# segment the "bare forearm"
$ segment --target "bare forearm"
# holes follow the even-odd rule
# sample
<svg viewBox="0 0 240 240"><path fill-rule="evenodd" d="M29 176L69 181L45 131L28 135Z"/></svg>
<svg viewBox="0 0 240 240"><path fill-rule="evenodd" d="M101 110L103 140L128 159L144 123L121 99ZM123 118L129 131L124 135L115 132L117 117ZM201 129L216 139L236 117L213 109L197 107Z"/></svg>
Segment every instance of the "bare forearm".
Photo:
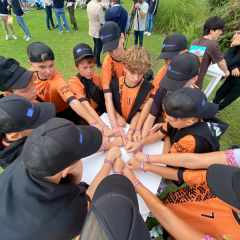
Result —
<svg viewBox="0 0 240 240"><path fill-rule="evenodd" d="M144 106L140 114L140 116L137 122L136 128L138 129L142 129L144 122L146 119L150 111L152 105L153 99L151 98L150 97Z"/></svg>
<svg viewBox="0 0 240 240"><path fill-rule="evenodd" d="M164 154L170 153L169 152L171 148L171 143L169 135L168 137L167 135L164 139L163 155Z"/></svg>
<svg viewBox="0 0 240 240"><path fill-rule="evenodd" d="M92 108L88 102L85 103L86 105L83 104L84 106L88 111L94 119L94 120L98 122L100 126L103 126L105 124L99 116L97 112Z"/></svg>
<svg viewBox="0 0 240 240"><path fill-rule="evenodd" d="M156 132L142 140L143 145L147 145L158 142L159 141L161 140L166 136L163 134L159 131Z"/></svg>
<svg viewBox="0 0 240 240"><path fill-rule="evenodd" d="M170 234L176 239L181 240L198 240L203 238L206 234L205 234L191 226L178 217L169 209L151 192L145 187L141 184L136 185L136 190L140 195L143 199L153 215L154 215L159 222L168 232Z"/></svg>
<svg viewBox="0 0 240 240"><path fill-rule="evenodd" d="M142 12L140 8L139 13L142 19L145 17L146 13Z"/></svg>
<svg viewBox="0 0 240 240"><path fill-rule="evenodd" d="M142 137L145 137L149 135L149 131L153 126L154 122L156 118L157 117L152 116L154 115L148 114L147 118L143 126L142 133Z"/></svg>
<svg viewBox="0 0 240 240"><path fill-rule="evenodd" d="M138 128L137 125L138 120L140 115L139 111L137 114L136 112L136 114L132 119L130 125L130 129L134 129Z"/></svg>
<svg viewBox="0 0 240 240"><path fill-rule="evenodd" d="M218 63L217 63L219 68L225 73L228 71L227 65L225 60L223 58L223 60Z"/></svg>
<svg viewBox="0 0 240 240"><path fill-rule="evenodd" d="M206 153L202 154L188 153L175 153L158 155L154 155L150 156L151 162L154 163L160 163L176 167L184 167L190 169L206 169L212 164L217 163L221 164L228 165L228 163L225 156L225 151L217 151L219 152Z"/></svg>
<svg viewBox="0 0 240 240"><path fill-rule="evenodd" d="M112 126L116 124L117 122L115 113L115 109L112 101L112 95L111 93L107 93L104 95L105 99L106 108L110 122Z"/></svg>

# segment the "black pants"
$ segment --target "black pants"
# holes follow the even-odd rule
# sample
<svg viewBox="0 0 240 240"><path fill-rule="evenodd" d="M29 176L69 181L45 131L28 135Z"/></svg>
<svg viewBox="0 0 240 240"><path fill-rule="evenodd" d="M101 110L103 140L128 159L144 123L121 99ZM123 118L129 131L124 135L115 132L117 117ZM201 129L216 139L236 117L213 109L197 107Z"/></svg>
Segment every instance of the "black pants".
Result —
<svg viewBox="0 0 240 240"><path fill-rule="evenodd" d="M94 42L94 54L96 57L96 64L99 65L100 63L100 54L102 50L102 43L100 38L93 38Z"/></svg>
<svg viewBox="0 0 240 240"><path fill-rule="evenodd" d="M219 110L221 110L228 106L229 105L240 96L240 77L237 77L229 76L217 91L216 94L215 99L214 97L213 103L219 104Z"/></svg>

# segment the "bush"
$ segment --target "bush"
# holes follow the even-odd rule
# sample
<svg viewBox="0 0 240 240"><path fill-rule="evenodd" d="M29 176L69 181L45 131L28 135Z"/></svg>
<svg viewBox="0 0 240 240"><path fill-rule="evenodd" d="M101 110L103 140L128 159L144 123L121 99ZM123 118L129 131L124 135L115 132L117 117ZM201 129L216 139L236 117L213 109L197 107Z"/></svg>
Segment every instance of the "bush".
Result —
<svg viewBox="0 0 240 240"><path fill-rule="evenodd" d="M155 21L155 29L158 31L169 34L169 33L174 32L185 32L190 24L194 21L194 18L200 14L201 16L204 12L208 12L208 9L209 5L208 0L190 0L192 1L186 0L161 0L161 2L159 5L158 10Z"/></svg>
<svg viewBox="0 0 240 240"><path fill-rule="evenodd" d="M228 0L209 0L210 7L213 9L219 6L222 6L228 2L230 1Z"/></svg>

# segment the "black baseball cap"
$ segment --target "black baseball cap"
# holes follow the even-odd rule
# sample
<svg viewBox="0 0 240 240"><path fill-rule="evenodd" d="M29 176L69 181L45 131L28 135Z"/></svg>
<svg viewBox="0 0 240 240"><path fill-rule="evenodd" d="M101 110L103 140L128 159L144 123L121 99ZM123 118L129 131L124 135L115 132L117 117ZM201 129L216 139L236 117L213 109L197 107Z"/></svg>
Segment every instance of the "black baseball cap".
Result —
<svg viewBox="0 0 240 240"><path fill-rule="evenodd" d="M29 57L29 60L32 62L43 62L41 55L44 53L48 53L49 55L49 56L45 61L53 60L55 59L53 51L45 44L41 42L34 42L30 44L29 44L27 48L27 52Z"/></svg>
<svg viewBox="0 0 240 240"><path fill-rule="evenodd" d="M107 177L100 183L95 192L91 202L90 209L81 232L80 235L80 240L84 240L86 239L91 240L100 239L103 235L107 239L116 239L133 240L131 239L143 240L150 239L149 231L142 217L139 212L139 208L135 190L131 182L125 176L113 174Z"/></svg>
<svg viewBox="0 0 240 240"><path fill-rule="evenodd" d="M214 117L217 113L219 109L219 108L218 104L212 103L206 101L206 95L199 89L187 88L183 88L175 91L167 95L163 102L166 114L172 117L177 118L186 118L190 117L205 118L210 118Z"/></svg>
<svg viewBox="0 0 240 240"><path fill-rule="evenodd" d="M19 62L12 58L6 58L2 56L0 56L0 91L6 91L11 88L14 89L21 89L27 86L30 81L32 76L34 73L34 71L28 71L24 68L20 66Z"/></svg>
<svg viewBox="0 0 240 240"><path fill-rule="evenodd" d="M165 75L160 82L159 85L160 86L168 90L173 91L174 91L183 87L189 80L198 75L200 64L199 58L195 55L189 52L186 52L175 56L171 61L168 67L167 71Z"/></svg>
<svg viewBox="0 0 240 240"><path fill-rule="evenodd" d="M102 143L102 133L97 128L89 126L78 126L67 120L59 118L52 118L44 124L33 131L28 137L23 148L22 157L23 162L28 171L38 178L53 176L68 167L73 163L98 151Z"/></svg>
<svg viewBox="0 0 240 240"><path fill-rule="evenodd" d="M168 35L163 42L162 51L161 53L157 59L171 59L182 51L186 49L188 49L187 44L187 40L185 36L181 33L173 33L169 35Z"/></svg>
<svg viewBox="0 0 240 240"><path fill-rule="evenodd" d="M103 48L103 53L106 53L104 52L109 51L117 49L119 45L119 38L121 35L121 30L118 25L117 23L110 21L106 22L105 22L101 28L100 27L99 34L102 42Z"/></svg>
<svg viewBox="0 0 240 240"><path fill-rule="evenodd" d="M213 164L208 168L207 175L207 183L211 191L220 199L230 205L240 210L240 169L236 167L219 164Z"/></svg>
<svg viewBox="0 0 240 240"><path fill-rule="evenodd" d="M94 55L90 46L86 44L82 43L81 43L77 45L73 48L73 53L74 59L76 62L82 59L87 56L94 56Z"/></svg>
<svg viewBox="0 0 240 240"><path fill-rule="evenodd" d="M19 95L11 94L1 99L0 100L0 132L4 133L8 133L19 132L28 129L34 129L38 127L43 124L50 119L56 116L56 106L52 103L35 103Z"/></svg>

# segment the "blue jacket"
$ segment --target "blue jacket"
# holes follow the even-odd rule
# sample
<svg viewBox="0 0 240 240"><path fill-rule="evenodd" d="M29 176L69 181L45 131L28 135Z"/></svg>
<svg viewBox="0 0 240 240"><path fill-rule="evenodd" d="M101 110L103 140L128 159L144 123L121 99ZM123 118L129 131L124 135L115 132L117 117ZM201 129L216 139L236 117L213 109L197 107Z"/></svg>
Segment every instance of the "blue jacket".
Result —
<svg viewBox="0 0 240 240"><path fill-rule="evenodd" d="M118 24L121 30L121 32L125 34L125 32L129 18L127 10L122 7L121 5L116 5L118 6L114 6L106 10L105 15L105 22L110 21L112 21Z"/></svg>

